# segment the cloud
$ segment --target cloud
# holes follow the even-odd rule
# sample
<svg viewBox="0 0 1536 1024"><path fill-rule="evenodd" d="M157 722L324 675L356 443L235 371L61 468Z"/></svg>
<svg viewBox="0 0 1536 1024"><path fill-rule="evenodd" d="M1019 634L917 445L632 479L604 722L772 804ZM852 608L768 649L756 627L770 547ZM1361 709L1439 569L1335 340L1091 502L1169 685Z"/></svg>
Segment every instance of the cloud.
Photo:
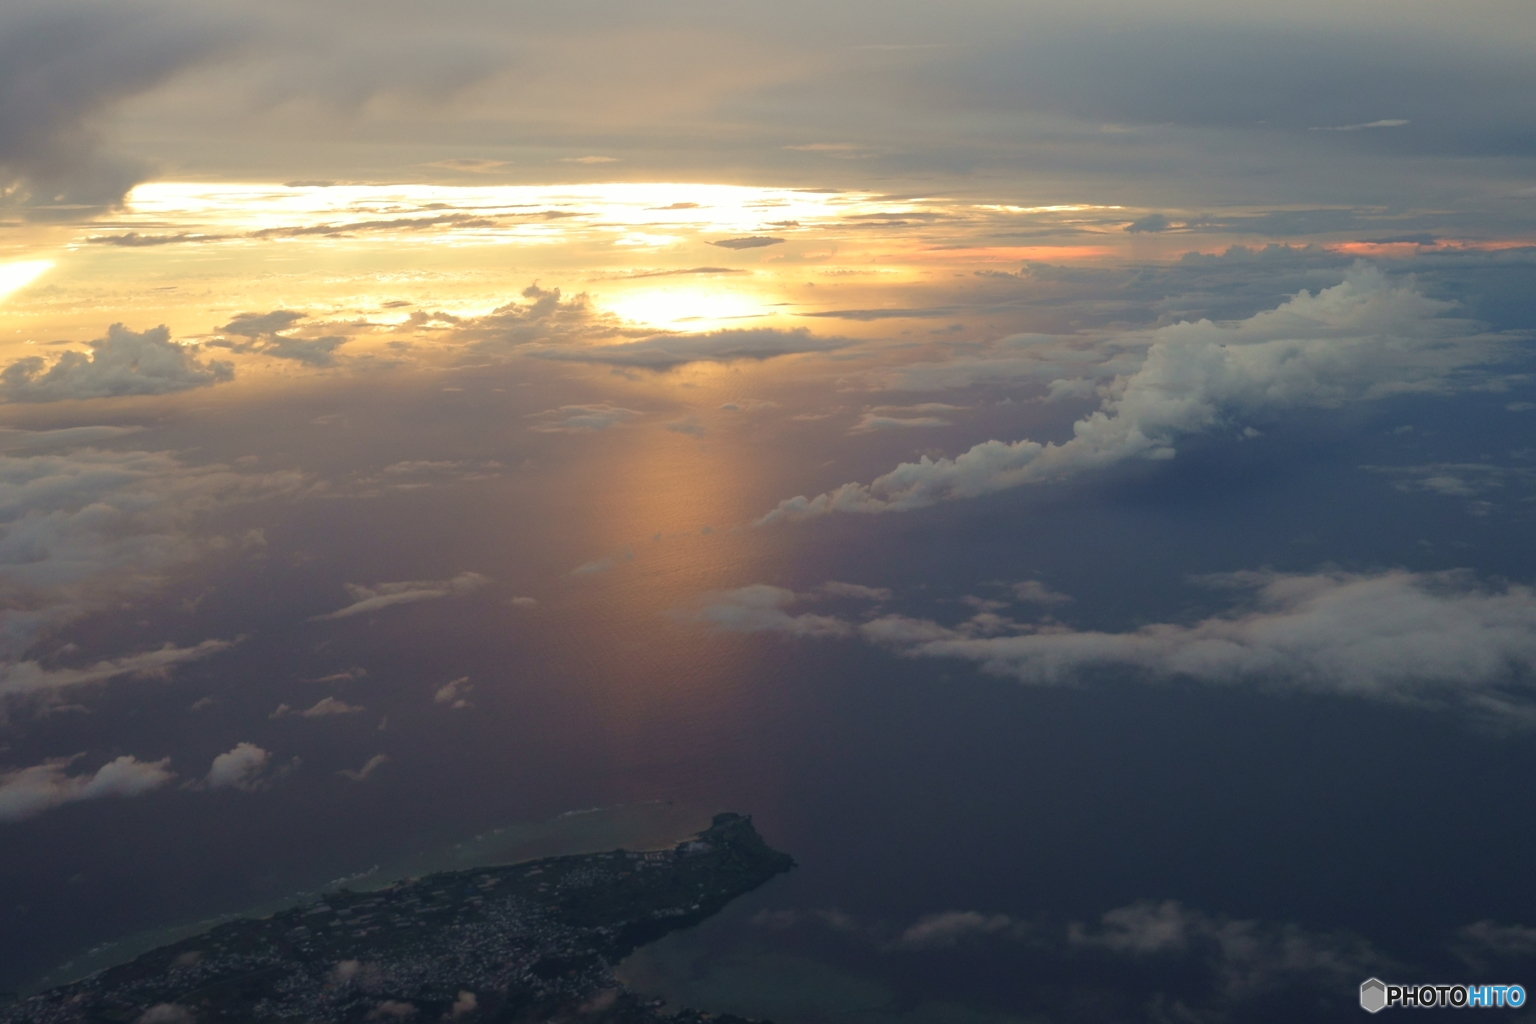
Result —
<svg viewBox="0 0 1536 1024"><path fill-rule="evenodd" d="M101 142L100 119L122 101L144 93L220 52L235 34L211 21L204 10L145 3L130 9L112 3L10 3L0 10L0 205L20 205L45 214L51 208L116 205L129 189L151 171L142 161L110 153Z"/></svg>
<svg viewBox="0 0 1536 1024"><path fill-rule="evenodd" d="M1096 930L1074 923L1068 931L1069 945L1140 957L1155 956L1199 957L1217 973L1220 994L1230 999L1247 998L1273 989L1287 982L1308 978L1331 984L1355 984L1372 971L1392 966L1390 961L1361 938L1345 933L1313 933L1296 925L1232 919L1185 908L1176 900L1162 902L1144 901L1105 912Z"/></svg>
<svg viewBox="0 0 1536 1024"><path fill-rule="evenodd" d="M1529 679L1536 666L1536 590L1518 585L1482 586L1466 571L1416 573L1398 570L1373 573L1325 572L1307 575L1246 571L1201 578L1208 586L1246 596L1229 611L1191 624L1157 623L1126 632L1078 631L1055 622L1021 623L995 615L993 602L973 602L984 610L955 626L891 613L859 623L835 617L788 612L798 602L814 598L765 583L702 595L693 608L672 613L676 618L738 632L780 632L806 636L857 637L913 657L957 658L978 663L984 671L1036 685L1068 685L1095 671L1131 671L1148 680L1189 679L1213 685L1246 685L1275 690L1302 690L1432 707L1453 705L1506 722L1536 724L1536 698ZM1018 601L1053 606L1071 599L1030 581L1015 586ZM828 584L823 591L837 596L847 585Z"/></svg>
<svg viewBox="0 0 1536 1024"><path fill-rule="evenodd" d="M763 584L755 584L732 590L719 591L701 596L697 608L673 613L676 618L737 632L782 632L800 636L847 636L853 632L849 624L835 618L811 614L791 615L785 610L801 599L792 590Z"/></svg>
<svg viewBox="0 0 1536 1024"><path fill-rule="evenodd" d="M1050 382L1045 401L1055 401L1091 398L1097 394L1099 385L1094 381L1083 378L1073 378L1069 379L1057 379Z"/></svg>
<svg viewBox="0 0 1536 1024"><path fill-rule="evenodd" d="M300 472L240 473L223 464L187 465L169 453L138 451L116 452L85 449L20 456L0 455L0 658L18 655L48 629L94 610L159 588L169 567L191 560L220 543L219 537L200 537L194 529L201 518L235 504L302 493L310 484Z"/></svg>
<svg viewBox="0 0 1536 1024"><path fill-rule="evenodd" d="M461 572L449 580L437 581L405 581L381 583L369 586L348 583L344 585L352 600L351 604L332 612L312 617L311 621L333 620L375 612L394 605L466 595L489 585L492 580L476 572Z"/></svg>
<svg viewBox="0 0 1536 1024"><path fill-rule="evenodd" d="M289 327L294 323L305 318L306 314L295 311L279 309L262 314L246 313L237 314L230 322L218 328L218 330L248 338L255 338L276 333Z"/></svg>
<svg viewBox="0 0 1536 1024"><path fill-rule="evenodd" d="M217 330L248 339L243 342L234 342L222 338L207 342L209 346L226 348L241 353L250 352L275 358L286 359L317 367L335 366L335 351L349 339L339 336L304 338L279 333L306 317L302 312L279 309L262 314L244 313L238 315Z"/></svg>
<svg viewBox="0 0 1536 1024"><path fill-rule="evenodd" d="M872 412L867 412L861 415L860 421L848 430L850 434L872 433L891 429L934 428L953 426L951 421L935 416L912 417L906 418L888 416Z"/></svg>
<svg viewBox="0 0 1536 1024"><path fill-rule="evenodd" d="M1124 229L1128 233L1161 232L1167 230L1170 225L1169 220L1163 215L1159 213L1152 213L1128 224Z"/></svg>
<svg viewBox="0 0 1536 1024"><path fill-rule="evenodd" d="M728 362L741 359L764 360L785 355L836 350L854 343L851 339L815 336L806 329L740 328L685 334L658 333L654 327L633 323L592 307L585 293L565 298L559 288L545 289L533 284L522 291L523 302L510 302L483 316L466 318L444 313L415 312L398 330L439 332L438 336L450 342L462 344L483 356L500 359L514 349L536 358L661 370L692 362ZM700 274L728 272L728 268L701 267L683 271L656 272Z"/></svg>
<svg viewBox="0 0 1536 1024"><path fill-rule="evenodd" d="M592 405L569 405L533 414L528 417L538 421L528 429L543 433L584 433L605 430L612 426L625 424L643 414L637 411L604 403Z"/></svg>
<svg viewBox="0 0 1536 1024"><path fill-rule="evenodd" d="M701 437L707 433L706 429L696 416L690 415L681 420L663 424L664 429L672 432L685 434L690 436Z"/></svg>
<svg viewBox="0 0 1536 1024"><path fill-rule="evenodd" d="M966 307L951 305L924 307L890 307L830 310L799 313L800 316L820 318L845 319L867 322L893 319L948 318L959 315L967 311ZM977 308L973 307L968 311L977 312Z"/></svg>
<svg viewBox="0 0 1536 1024"><path fill-rule="evenodd" d="M1536 591L1519 585L1483 586L1465 572L1415 573L1398 570L1374 573L1323 572L1307 576L1253 571L1206 578L1209 584L1247 594L1249 599L1229 612L1188 625L1159 623L1120 633L1023 626L1015 635L985 636L966 626L951 628L929 621L887 615L858 627L865 638L914 656L960 658L978 663L986 671L1034 684L1062 684L1093 670L1131 670L1153 678L1185 678L1218 685L1247 684L1276 689L1294 689L1424 705L1459 704L1477 712L1519 720L1536 720L1529 679L1536 666Z"/></svg>
<svg viewBox="0 0 1536 1024"><path fill-rule="evenodd" d="M365 708L350 704L331 696L319 699L313 706L298 712L284 702L268 717L274 719L289 717L318 718L361 713Z"/></svg>
<svg viewBox="0 0 1536 1024"><path fill-rule="evenodd" d="M70 775L67 769L82 755L72 758L51 760L35 766L0 774L0 822L12 822L31 817L67 803L110 797L135 797L164 786L176 777L169 769L169 759L146 763L126 754L108 762L93 773Z"/></svg>
<svg viewBox="0 0 1536 1024"><path fill-rule="evenodd" d="M1483 462L1471 463L1435 463L1405 466L1362 466L1366 471L1394 477L1393 488L1404 492L1424 491L1455 497L1473 497L1502 489L1509 483L1530 485L1536 482L1536 469L1525 467L1505 467Z"/></svg>
<svg viewBox="0 0 1536 1024"><path fill-rule="evenodd" d="M375 474L354 476L351 482L356 489L352 493L360 497L373 497L383 493L382 487L397 491L422 489L451 483L494 479L505 467L499 462L492 460L482 462L416 459L391 463ZM443 391L458 392L457 387Z"/></svg>
<svg viewBox="0 0 1536 1024"><path fill-rule="evenodd" d="M971 116L1005 117L1010 107L1022 115L1018 124L1043 127L1037 117L1063 118L1075 128L1084 168L1111 161L1121 175L1133 175L1134 160L1156 132L1174 132L1179 141L1169 145L1191 149L1169 178L1182 177L1195 195L1202 183L1242 173L1224 150L1240 138L1288 148L1288 176L1301 194L1352 177L1347 169L1371 149L1340 152L1316 144L1323 132L1305 133L1309 126L1335 126L1368 135L1407 136L1375 143L1391 155L1431 153L1468 157L1493 153L1526 153L1531 117L1515 98L1530 87L1532 71L1522 62L1525 22L1458 28L1438 18L1410 18L1390 40L1315 12L1288 25L1247 18L1215 25L1197 17L1189 7L1141 22L1136 33L1123 37L1071 17L1032 37L1020 30L994 39L974 38L964 60L941 53L934 56L951 64L951 82L966 82ZM1406 179L1383 158L1379 172L1368 176L1378 190ZM1424 130L1411 133L1389 130L1409 116ZM1129 137L1101 131L1107 125L1130 128ZM1275 105L1273 95L1295 96L1294 104ZM1359 202L1367 202L1364 179L1357 179ZM1098 145L1088 142L1089 131L1101 136Z"/></svg>
<svg viewBox="0 0 1536 1024"><path fill-rule="evenodd" d="M984 942L1026 942L1044 969L1081 970L1086 953L1097 953L1094 975L1100 993L1114 992L1128 976L1120 970L1105 971L1104 959L1138 961L1133 976L1166 979L1173 968L1189 977L1185 964L1199 965L1214 984L1193 1013L1187 1008L1172 1017L1154 1013L1155 1020L1205 1021L1241 1019L1228 1011L1232 1002L1266 996L1280 988L1319 986L1330 991L1353 987L1363 976L1401 968L1362 938L1349 932L1315 932L1294 924L1237 919L1190 909L1177 901L1142 901L1105 912L1093 926L1071 921L1063 928L999 913L954 910L924 915L907 927L894 931L882 923L864 923L839 910L760 910L750 921L756 927L779 931L811 925L858 937L885 953L946 950ZM1195 995L1184 985L1184 998Z"/></svg>
<svg viewBox="0 0 1536 1024"><path fill-rule="evenodd" d="M626 343L591 346L562 346L533 349L526 354L541 359L600 363L610 365L662 370L694 362L729 362L742 359L764 360L787 355L832 351L854 344L854 339L839 337L818 337L805 328L785 330L770 328L728 329L692 334L658 335Z"/></svg>
<svg viewBox="0 0 1536 1024"><path fill-rule="evenodd" d="M896 391L921 392L968 389L980 386L1014 389L1023 384L1046 385L1052 393L1063 390L1087 397L1095 393L1094 379L1106 382L1118 376L1133 374L1144 364L1148 338L1135 335L1106 338L1021 334L1002 338L991 352L940 362L913 363L872 374L872 385Z"/></svg>
<svg viewBox="0 0 1536 1024"><path fill-rule="evenodd" d="M370 758L358 769L341 769L338 774L355 782L365 781L383 765L390 761L389 757L381 753Z"/></svg>
<svg viewBox="0 0 1536 1024"><path fill-rule="evenodd" d="M875 601L886 601L891 599L892 591L886 588L878 588L836 581L829 581L822 584L817 589L822 593L830 596Z"/></svg>
<svg viewBox="0 0 1536 1024"><path fill-rule="evenodd" d="M255 349L261 354L274 358L290 360L316 367L328 367L336 364L335 352L349 339L341 336L330 335L313 338L298 338L276 335Z"/></svg>
<svg viewBox="0 0 1536 1024"><path fill-rule="evenodd" d="M769 400L751 399L742 399L723 404L718 408L722 411L745 412L750 413L772 409L779 407L778 403Z"/></svg>
<svg viewBox="0 0 1536 1024"><path fill-rule="evenodd" d="M728 268L708 266L684 269L638 272L628 275L629 279L692 275L708 275L745 274L750 272L740 268Z"/></svg>
<svg viewBox="0 0 1536 1024"><path fill-rule="evenodd" d="M787 145L781 148L793 151L840 153L858 152L866 148L856 144L848 143L810 143L812 144Z"/></svg>
<svg viewBox="0 0 1536 1024"><path fill-rule="evenodd" d="M240 742L228 752L215 756L203 783L210 789L231 788L249 792L259 787L262 775L269 763L271 756L270 752L252 743Z"/></svg>
<svg viewBox="0 0 1536 1024"><path fill-rule="evenodd" d="M593 309L585 293L565 298L559 288L543 289L535 283L523 289L521 295L525 302L511 301L480 317L462 318L446 314L414 313L408 325L419 328L434 322L443 324L453 340L464 342L487 354L499 353L509 347L540 341L592 341L625 334L626 325L616 317Z"/></svg>
<svg viewBox="0 0 1536 1024"><path fill-rule="evenodd" d="M591 575L608 571L624 563L632 560L634 556L632 551L626 548L612 555L585 563L572 570L570 575L577 576Z"/></svg>
<svg viewBox="0 0 1536 1024"><path fill-rule="evenodd" d="M451 680L436 691L433 698L435 703L447 705L454 709L462 709L472 707L468 698L473 689L468 675Z"/></svg>
<svg viewBox="0 0 1536 1024"><path fill-rule="evenodd" d="M1016 600L1024 603L1044 605L1053 605L1073 602L1073 597L1052 590L1037 580L1025 580L1012 585L1011 589Z"/></svg>
<svg viewBox="0 0 1536 1024"><path fill-rule="evenodd" d="M428 163L427 166L471 173L492 173L514 165L511 162L484 158L451 158Z"/></svg>
<svg viewBox="0 0 1536 1024"><path fill-rule="evenodd" d="M367 677L368 673L366 669L360 666L356 666L306 681L323 684L343 682L353 682Z"/></svg>
<svg viewBox="0 0 1536 1024"><path fill-rule="evenodd" d="M737 250L765 247L783 243L785 239L766 236L749 236L715 241L708 244L730 249Z"/></svg>
<svg viewBox="0 0 1536 1024"><path fill-rule="evenodd" d="M77 447L100 441L111 440L142 431L143 427L129 427L97 425L41 430L0 428L0 452L33 451Z"/></svg>
<svg viewBox="0 0 1536 1024"><path fill-rule="evenodd" d="M159 649L97 662L83 668L44 669L37 661L16 662L0 665L0 699L46 694L69 688L100 683L121 676L164 677L173 667L231 649L235 643L222 640L206 640L192 647L178 647L168 644Z"/></svg>
<svg viewBox="0 0 1536 1024"><path fill-rule="evenodd" d="M500 223L496 218L467 213L428 215L273 227L236 234L211 234L199 232L178 232L174 234L143 234L133 231L118 234L89 236L85 239L87 244L137 248L179 244L199 244L244 239L261 240L312 237L351 237L359 233L375 232L423 231L436 228L497 228ZM291 183L287 187L298 187L305 183ZM254 317L258 314L241 314Z"/></svg>
<svg viewBox="0 0 1536 1024"><path fill-rule="evenodd" d="M0 399L11 402L43 402L137 395L161 395L233 380L233 366L230 362L213 360L206 363L197 358L197 346L184 346L171 342L168 329L164 325L141 332L132 332L119 323L109 326L107 337L89 342L90 355L66 350L50 365L41 355L19 359L0 371Z"/></svg>
<svg viewBox="0 0 1536 1024"><path fill-rule="evenodd" d="M1373 129L1402 127L1408 125L1411 121L1404 119L1382 119L1382 120L1331 127L1314 127L1309 129L1310 131L1351 132Z"/></svg>
<svg viewBox="0 0 1536 1024"><path fill-rule="evenodd" d="M1519 925L1500 925L1491 920L1481 920L1458 930L1450 949L1476 971L1483 972L1489 969L1491 961L1511 959L1527 959L1536 954L1536 929Z"/></svg>
<svg viewBox="0 0 1536 1024"><path fill-rule="evenodd" d="M1090 933L1080 925L1071 929L1069 941L1074 945L1098 947L1115 951L1142 954L1184 950L1188 947L1191 931L1203 930L1208 925L1203 917L1186 912L1179 902L1170 900L1159 903L1145 901L1106 912L1101 919L1103 927L1097 934Z"/></svg>
<svg viewBox="0 0 1536 1024"><path fill-rule="evenodd" d="M758 523L809 518L834 512L897 512L1067 478L1132 460L1173 459L1179 439L1222 427L1238 428L1245 417L1304 407L1329 407L1401 394L1451 390L1466 368L1497 358L1508 340L1481 334L1473 322L1442 317L1450 305L1421 295L1410 283L1395 283L1375 268L1357 264L1339 285L1312 295L1304 290L1279 307L1236 323L1183 322L1153 331L1144 363L1132 374L1116 377L1098 411L1075 423L1072 438L1062 443L985 441L958 457L905 463L868 484L850 483L810 499L803 495L782 501Z"/></svg>
<svg viewBox="0 0 1536 1024"><path fill-rule="evenodd" d="M951 911L925 916L903 931L897 940L897 945L909 948L930 948L954 946L966 938L1004 934L1018 935L1027 930L1028 926L1002 914L985 915L974 911Z"/></svg>
<svg viewBox="0 0 1536 1024"><path fill-rule="evenodd" d="M191 232L179 232L175 234L155 235L131 231L122 234L89 236L85 239L87 244L135 248L143 248L186 243L200 243L224 240L231 236L206 234Z"/></svg>

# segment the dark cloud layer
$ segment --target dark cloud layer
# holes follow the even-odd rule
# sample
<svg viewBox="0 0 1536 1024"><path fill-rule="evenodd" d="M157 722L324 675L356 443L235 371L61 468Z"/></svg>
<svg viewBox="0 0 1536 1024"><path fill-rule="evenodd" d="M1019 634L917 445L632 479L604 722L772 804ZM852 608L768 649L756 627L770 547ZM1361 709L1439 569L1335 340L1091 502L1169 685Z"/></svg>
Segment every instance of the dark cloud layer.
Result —
<svg viewBox="0 0 1536 1024"><path fill-rule="evenodd" d="M1365 32L1336 25L1222 24L1136 19L1108 31L1062 21L1045 31L1019 35L979 57L940 72L955 75L979 102L995 105L1011 102L1096 123L1159 125L1304 133L1313 128L1351 128L1352 139L1407 152L1530 155L1536 140L1536 116L1520 98L1536 88L1536 76L1518 43L1416 34L1410 31Z"/></svg>
<svg viewBox="0 0 1536 1024"><path fill-rule="evenodd" d="M349 339L339 336L299 337L282 332L304 319L306 314L289 310L274 310L264 314L242 313L218 329L246 340L238 342L220 337L206 343L211 347L218 347L241 353L250 352L274 358L288 360L319 368L336 365L336 350Z"/></svg>
<svg viewBox="0 0 1536 1024"><path fill-rule="evenodd" d="M298 181L346 178L349 146L364 141L400 174L432 167L526 177L624 166L666 181L690 166L731 175L743 165L820 188L829 172L851 187L870 171L912 179L958 172L1015 181L1021 167L1054 183L1093 181L1092 190L1202 194L1196 183L1233 194L1231 173L1268 165L1265 201L1374 203L1389 195L1399 205L1447 172L1503 189L1510 179L1495 162L1532 157L1536 123L1522 98L1532 90L1528 25L1487 3L1459 22L1423 5L1371 5L1369 18L1310 4L1305 12L1228 8L1215 20L1198 4L1176 4L1130 14L1113 5L998 5L975 0L951 9L880 18L868 4L796 5L793 18L685 1L651 9L643 20L629 3L606 4L598 19L567 9L517 13L468 1L444 7L431 19L407 7L335 3L315 8L227 1L124 9L84 4L20 7L0 27L10 80L0 155L15 200L111 203L143 172L103 147L101 131L120 102L171 82L164 105L149 104L135 122L178 164L235 171L232 161L263 161ZM177 75L204 67L238 38L241 58L178 83ZM729 247L767 245L780 240L752 234L714 242ZM619 42L624 30L646 33L643 49ZM1391 161L1404 152L1431 158L1421 167ZM604 163L582 163L589 146L611 154Z"/></svg>
<svg viewBox="0 0 1536 1024"><path fill-rule="evenodd" d="M102 122L117 103L162 84L180 72L213 57L234 40L229 27L208 17L204 11L176 10L163 6L75 2L12 5L0 13L0 202L36 209L112 205L149 172L143 162L113 153L102 139Z"/></svg>
<svg viewBox="0 0 1536 1024"><path fill-rule="evenodd" d="M766 236L751 236L714 241L710 244L728 249L739 250L765 247L784 243L785 239Z"/></svg>

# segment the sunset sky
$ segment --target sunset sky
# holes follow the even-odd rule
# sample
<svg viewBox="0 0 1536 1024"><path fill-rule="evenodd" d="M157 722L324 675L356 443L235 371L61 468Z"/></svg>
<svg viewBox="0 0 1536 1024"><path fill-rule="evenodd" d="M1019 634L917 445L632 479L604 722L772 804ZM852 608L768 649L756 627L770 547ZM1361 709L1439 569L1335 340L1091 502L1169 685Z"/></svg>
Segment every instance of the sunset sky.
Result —
<svg viewBox="0 0 1536 1024"><path fill-rule="evenodd" d="M745 813L802 868L627 967L634 987L710 1011L831 1024L1343 1019L1365 978L1536 983L1536 897L1529 885L1536 745L1536 9L1521 0L1223 3L652 0L68 3L0 4L0 990L27 989L109 963L128 936L271 906L353 875L379 880L469 844L594 808L604 825L553 844L669 842L727 809Z"/></svg>

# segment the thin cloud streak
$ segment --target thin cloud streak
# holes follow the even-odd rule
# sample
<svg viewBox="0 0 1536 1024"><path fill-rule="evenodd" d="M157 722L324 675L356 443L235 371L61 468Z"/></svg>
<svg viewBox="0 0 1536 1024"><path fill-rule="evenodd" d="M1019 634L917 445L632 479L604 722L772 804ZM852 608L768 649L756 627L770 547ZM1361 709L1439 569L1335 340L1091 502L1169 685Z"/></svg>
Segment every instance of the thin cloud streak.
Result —
<svg viewBox="0 0 1536 1024"><path fill-rule="evenodd" d="M955 659L973 662L984 671L1034 685L1072 685L1101 672L1129 673L1145 681L1191 680L1212 685L1240 685L1275 691L1305 691L1432 707L1454 707L1511 724L1536 726L1536 697L1529 680L1536 667L1536 591L1521 585L1488 586L1466 572L1415 573L1398 570L1375 573L1322 572L1308 575L1245 571L1203 578L1207 585L1247 597L1228 612L1190 624L1158 623L1127 632L1081 631L1048 619L1040 623L1018 622L986 610L957 625L890 613L861 622L790 610L806 598L788 589L761 584L703 595L694 609L672 613L675 618L734 632L769 632L808 637L855 637L910 657ZM1028 580L1016 587L1017 602L1050 608L1071 599Z"/></svg>
<svg viewBox="0 0 1536 1024"><path fill-rule="evenodd" d="M443 581L405 581L380 583L369 586L348 583L344 585L353 602L335 611L311 617L311 621L330 621L372 613L398 605L467 595L488 586L492 581L482 574L465 571Z"/></svg>

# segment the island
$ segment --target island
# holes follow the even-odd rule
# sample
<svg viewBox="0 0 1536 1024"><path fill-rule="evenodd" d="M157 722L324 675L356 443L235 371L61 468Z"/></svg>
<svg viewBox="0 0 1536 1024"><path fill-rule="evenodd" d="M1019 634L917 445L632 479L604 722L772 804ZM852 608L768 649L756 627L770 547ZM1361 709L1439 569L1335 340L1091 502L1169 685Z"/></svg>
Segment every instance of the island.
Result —
<svg viewBox="0 0 1536 1024"><path fill-rule="evenodd" d="M795 866L792 858L767 846L746 815L716 814L710 828L671 849L646 852L614 851L439 873L368 892L338 891L270 917L234 920L78 981L0 1007L2 1024L274 1024L432 1021L485 1022L601 1021L616 1024L695 1024L707 1018L696 1011L663 1012L661 1001L631 993L614 977L612 966L639 946L706 919L734 899ZM737 1018L711 1017L712 1024L732 1024Z"/></svg>

